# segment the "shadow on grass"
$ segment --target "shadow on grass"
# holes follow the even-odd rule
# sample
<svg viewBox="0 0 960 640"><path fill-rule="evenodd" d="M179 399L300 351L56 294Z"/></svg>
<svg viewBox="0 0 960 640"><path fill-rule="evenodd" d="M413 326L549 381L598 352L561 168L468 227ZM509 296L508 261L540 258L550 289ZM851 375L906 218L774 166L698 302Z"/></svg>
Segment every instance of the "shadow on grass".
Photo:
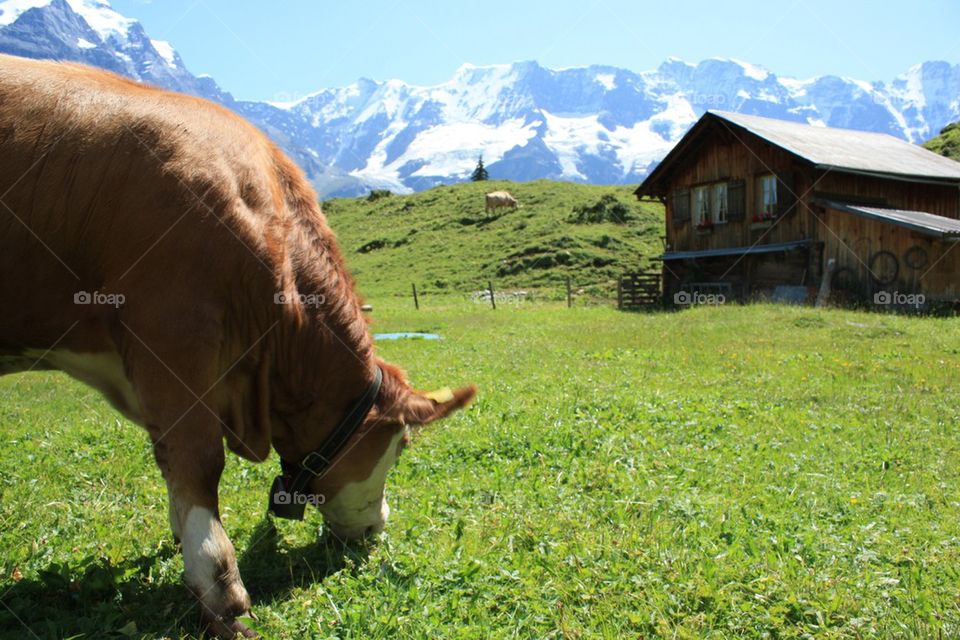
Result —
<svg viewBox="0 0 960 640"><path fill-rule="evenodd" d="M149 554L115 564L105 557L89 556L68 564L53 563L38 572L38 576L0 584L0 640L34 638L43 640L67 638L180 637L184 634L200 635L200 608L181 582L155 578L162 564L180 553L171 541ZM292 590L318 582L346 566L349 560L360 566L369 555L369 543L345 544L329 535L324 535L314 543L296 547L285 547L271 519L266 518L259 522L244 545L237 545L241 553L237 563L255 608L287 598Z"/></svg>
<svg viewBox="0 0 960 640"><path fill-rule="evenodd" d="M371 548L371 542L345 543L326 533L315 542L296 547L288 547L283 544L273 521L265 517L255 528L248 538L248 544L238 559L238 567L250 595L254 607L286 598L292 590L320 582L345 567L349 559L356 565L364 564Z"/></svg>
<svg viewBox="0 0 960 640"><path fill-rule="evenodd" d="M157 565L177 555L178 549L170 542L154 552L116 564L103 557L89 556L68 564L53 563L40 570L35 578L25 578L13 584L0 584L0 639L26 638L55 639L72 637L93 638L149 635L153 637L175 636L177 628L195 626L199 630L199 610L191 611L192 599L181 585L173 583L153 583Z"/></svg>

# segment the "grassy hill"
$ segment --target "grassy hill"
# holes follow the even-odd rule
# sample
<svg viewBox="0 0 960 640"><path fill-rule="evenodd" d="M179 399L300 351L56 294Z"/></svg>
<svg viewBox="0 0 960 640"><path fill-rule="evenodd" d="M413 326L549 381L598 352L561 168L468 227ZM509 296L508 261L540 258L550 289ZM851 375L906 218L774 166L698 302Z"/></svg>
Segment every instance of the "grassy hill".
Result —
<svg viewBox="0 0 960 640"><path fill-rule="evenodd" d="M941 131L939 135L924 143L924 147L935 152L958 161L960 161L960 121L946 126Z"/></svg>
<svg viewBox="0 0 960 640"><path fill-rule="evenodd" d="M349 267L364 294L406 294L414 281L421 290L432 293L468 293L481 289L490 278L498 288L536 288L559 289L568 273L579 288L600 284L609 295L616 275L626 270L649 267L651 258L662 253L663 209L659 204L636 201L631 187L609 187L547 181L524 183L492 181L444 186L406 196L384 194L355 199L336 199L322 203L325 212L336 233ZM484 194L496 190L508 190L521 202L521 209L486 213Z"/></svg>

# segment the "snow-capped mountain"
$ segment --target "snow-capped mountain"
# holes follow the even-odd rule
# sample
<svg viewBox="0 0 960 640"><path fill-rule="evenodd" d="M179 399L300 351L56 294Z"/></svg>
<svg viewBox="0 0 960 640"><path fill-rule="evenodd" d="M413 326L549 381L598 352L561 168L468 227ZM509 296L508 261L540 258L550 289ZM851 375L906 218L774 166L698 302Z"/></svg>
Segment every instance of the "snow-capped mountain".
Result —
<svg viewBox="0 0 960 640"><path fill-rule="evenodd" d="M150 39L139 22L123 16L111 9L108 3L94 0L7 0L0 3L0 51L25 57L73 60L101 67L124 75L179 91L195 94L222 102L229 99L210 78L197 78L188 71L169 42Z"/></svg>
<svg viewBox="0 0 960 640"><path fill-rule="evenodd" d="M736 60L712 59L693 64L670 58L656 70L639 73L604 65L552 71L533 62L481 67L463 65L449 82L433 87L417 87L394 80L380 83L364 79L346 88L322 90L294 104L276 105L310 123L314 132L309 142L318 154L363 181L416 189L463 179L474 169L478 155L484 154L491 176L521 180L550 178L598 183L638 183L707 109L716 108L831 126L886 132L918 143L936 134L945 124L960 119L960 66L936 61L915 66L889 84L829 76L803 80L781 78L760 67Z"/></svg>
<svg viewBox="0 0 960 640"><path fill-rule="evenodd" d="M200 96L216 101L241 113L263 128L280 146L296 160L318 186L357 183L352 178L321 161L306 147L297 143L298 130L303 125L296 116L266 104L237 101L208 76L196 76L188 71L179 55L168 42L150 38L140 23L113 10L107 0L0 0L0 52L27 57L76 61L100 67L145 82L172 90Z"/></svg>
<svg viewBox="0 0 960 640"><path fill-rule="evenodd" d="M259 126L300 163L323 196L360 194L371 188L414 190L465 179L482 153L492 177L519 180L548 178L598 183L638 183L706 109L716 108L833 126L885 132L917 143L931 137L949 122L960 120L960 66L937 61L917 65L888 83L827 76L803 80L781 77L761 67L732 59L710 59L694 64L670 58L657 69L639 73L607 66L552 70L531 62L480 67L464 64L447 83L428 88L397 81L361 80L345 88L323 89L295 103L238 102L211 78L193 76L170 44L150 39L140 24L113 11L105 0L0 0L0 51L24 56L76 60L100 66L149 83L214 99L240 113Z"/></svg>

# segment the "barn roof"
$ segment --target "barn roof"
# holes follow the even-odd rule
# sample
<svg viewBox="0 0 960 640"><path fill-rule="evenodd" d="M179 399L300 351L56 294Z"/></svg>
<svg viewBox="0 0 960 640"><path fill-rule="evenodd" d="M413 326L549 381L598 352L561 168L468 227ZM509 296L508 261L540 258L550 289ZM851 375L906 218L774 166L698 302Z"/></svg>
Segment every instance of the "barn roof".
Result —
<svg viewBox="0 0 960 640"><path fill-rule="evenodd" d="M886 134L818 126L757 116L709 110L688 132L646 179L637 190L637 195L663 193L664 189L658 185L677 161L681 160L685 152L709 127L710 123L719 123L735 133L745 131L789 152L819 169L914 181L960 183L960 163L893 136Z"/></svg>
<svg viewBox="0 0 960 640"><path fill-rule="evenodd" d="M829 208L864 217L879 220L916 231L923 234L945 239L960 240L960 220L948 218L924 212L884 208L850 204L827 200L818 199L817 203Z"/></svg>
<svg viewBox="0 0 960 640"><path fill-rule="evenodd" d="M960 182L960 163L888 134L818 126L755 116L724 112L712 112L718 117L740 126L772 143L805 159L820 168L872 173L948 179Z"/></svg>

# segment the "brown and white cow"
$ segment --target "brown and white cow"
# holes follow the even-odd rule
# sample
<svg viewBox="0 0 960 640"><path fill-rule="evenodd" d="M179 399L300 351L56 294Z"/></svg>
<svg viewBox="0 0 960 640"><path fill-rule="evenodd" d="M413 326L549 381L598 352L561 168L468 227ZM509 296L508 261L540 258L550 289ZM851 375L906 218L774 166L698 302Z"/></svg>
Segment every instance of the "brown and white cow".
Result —
<svg viewBox="0 0 960 640"><path fill-rule="evenodd" d="M168 489L172 532L182 543L186 583L201 602L209 628L221 636L251 633L236 618L248 612L251 603L238 573L234 549L218 518L218 483L224 464L224 441L238 456L264 461L272 449L294 466L321 446L371 385L379 365L383 379L370 408L323 475L309 479L309 492L325 497L320 509L331 532L350 539L381 530L389 512L384 496L385 475L409 439L408 426L428 423L466 405L476 393L473 387L461 388L438 400L411 389L401 371L379 359L334 237L301 171L253 126L219 106L197 98L160 91L87 66L0 57L0 373L56 368L101 390L118 411L146 428Z"/></svg>
<svg viewBox="0 0 960 640"><path fill-rule="evenodd" d="M491 212L504 207L516 210L519 205L518 201L507 191L497 191L486 194L485 200L486 204L486 212Z"/></svg>

